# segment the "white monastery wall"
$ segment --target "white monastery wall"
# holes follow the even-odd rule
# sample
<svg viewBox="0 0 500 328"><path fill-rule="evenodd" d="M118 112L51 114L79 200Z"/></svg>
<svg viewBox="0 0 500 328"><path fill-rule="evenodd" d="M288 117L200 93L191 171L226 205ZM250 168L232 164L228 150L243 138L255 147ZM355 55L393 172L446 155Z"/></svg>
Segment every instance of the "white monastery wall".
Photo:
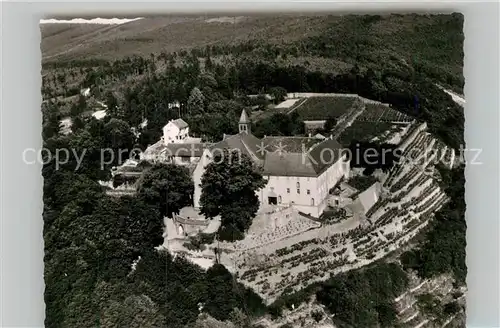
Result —
<svg viewBox="0 0 500 328"><path fill-rule="evenodd" d="M259 194L259 199L263 205L268 203L268 197L272 197L274 194L278 199L278 204L290 204L292 203L304 205L311 205L311 198L317 198L316 181L317 178L313 177L300 177L278 176L270 176L266 178L268 182L266 186L258 192Z"/></svg>
<svg viewBox="0 0 500 328"><path fill-rule="evenodd" d="M350 169L349 163L345 160L345 156L340 160L332 165L318 177L268 176L264 178L268 181L265 187L257 192L260 203L260 211L269 204L269 197L277 197L277 205L292 205L298 210L315 217L319 217L328 204L328 195L329 191L337 182L342 177L348 178ZM205 150L193 173L193 180L195 185L193 198L195 209L200 207L201 188L200 185L205 168L211 161L211 155L209 151Z"/></svg>
<svg viewBox="0 0 500 328"><path fill-rule="evenodd" d="M265 211L260 213L253 219L251 227L249 229L248 233L253 234L259 234L266 230L271 231L277 229L277 228L286 226L290 220L292 220L297 214L297 210L290 206L279 206L270 211Z"/></svg>

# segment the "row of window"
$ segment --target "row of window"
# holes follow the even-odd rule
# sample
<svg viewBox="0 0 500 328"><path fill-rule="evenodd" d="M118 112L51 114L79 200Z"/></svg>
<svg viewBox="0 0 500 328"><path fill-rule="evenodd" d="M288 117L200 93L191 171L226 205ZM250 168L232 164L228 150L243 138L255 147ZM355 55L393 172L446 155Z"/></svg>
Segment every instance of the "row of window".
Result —
<svg viewBox="0 0 500 328"><path fill-rule="evenodd" d="M306 191L307 195L310 195L310 191L308 188ZM297 188L297 194L300 194L300 188ZM290 191L290 188L287 188L287 192L289 195Z"/></svg>
<svg viewBox="0 0 500 328"><path fill-rule="evenodd" d="M284 179L288 180L293 178L288 176L284 177L276 176L274 177L279 180L281 178L286 178ZM299 180L302 177L295 177L295 179ZM310 181L310 177L305 178L308 180L306 181ZM267 176L269 180L270 177L271 176Z"/></svg>
<svg viewBox="0 0 500 328"><path fill-rule="evenodd" d="M314 198L311 198L311 200L310 205L313 206L315 205L315 202ZM282 202L282 197L280 196L278 196L278 204L281 204ZM272 204L270 200L269 202L271 204ZM294 203L293 201L292 203Z"/></svg>

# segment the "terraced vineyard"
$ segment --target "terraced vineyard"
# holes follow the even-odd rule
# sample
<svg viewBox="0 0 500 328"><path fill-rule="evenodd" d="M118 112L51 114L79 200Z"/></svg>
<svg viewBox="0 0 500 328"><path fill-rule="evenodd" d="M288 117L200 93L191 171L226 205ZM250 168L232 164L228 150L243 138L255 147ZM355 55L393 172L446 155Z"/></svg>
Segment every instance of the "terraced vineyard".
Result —
<svg viewBox="0 0 500 328"><path fill-rule="evenodd" d="M408 123L412 121L411 117L392 108L386 105L382 104L367 103L366 108L362 115L358 119L359 121L370 122L397 122Z"/></svg>
<svg viewBox="0 0 500 328"><path fill-rule="evenodd" d="M330 117L338 118L349 111L349 110L354 104L357 98L351 97L331 96L333 97L312 97L307 99L304 103L297 107L297 113L301 116L303 120L325 120Z"/></svg>
<svg viewBox="0 0 500 328"><path fill-rule="evenodd" d="M412 157L422 157L422 153L431 150L435 153L434 160L425 160L418 163L403 161L392 169L382 180L384 190L379 199L365 214L355 214L351 217L341 216L332 220L324 220L321 226L310 225L303 221L301 233L278 239L274 236L268 236L260 243L241 241L226 257L227 263L235 263L235 269L241 282L254 290L270 303L281 295L302 289L315 282L326 280L331 275L362 267L386 256L391 252L405 245L425 227L433 217L433 213L440 208L449 200L436 181L431 169L447 148L425 131L425 126L409 126L401 137L405 140L400 144L403 153ZM353 126L370 126L374 123L354 121ZM390 127L392 123L380 122L385 125Z"/></svg>
<svg viewBox="0 0 500 328"><path fill-rule="evenodd" d="M358 119L344 130L340 135L338 140L342 145L347 146L354 140L369 140L382 134L387 131L390 131L397 128L393 124L386 122L382 122L376 123L372 122L360 121Z"/></svg>

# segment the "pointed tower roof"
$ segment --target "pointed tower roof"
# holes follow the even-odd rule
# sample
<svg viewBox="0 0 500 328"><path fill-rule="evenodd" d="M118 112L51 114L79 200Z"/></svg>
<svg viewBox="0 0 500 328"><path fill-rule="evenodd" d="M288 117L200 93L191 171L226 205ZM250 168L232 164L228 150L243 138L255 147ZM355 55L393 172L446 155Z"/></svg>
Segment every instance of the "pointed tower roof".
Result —
<svg viewBox="0 0 500 328"><path fill-rule="evenodd" d="M246 113L245 109L243 109L240 117L239 122L240 124L245 123L250 123L250 122Z"/></svg>

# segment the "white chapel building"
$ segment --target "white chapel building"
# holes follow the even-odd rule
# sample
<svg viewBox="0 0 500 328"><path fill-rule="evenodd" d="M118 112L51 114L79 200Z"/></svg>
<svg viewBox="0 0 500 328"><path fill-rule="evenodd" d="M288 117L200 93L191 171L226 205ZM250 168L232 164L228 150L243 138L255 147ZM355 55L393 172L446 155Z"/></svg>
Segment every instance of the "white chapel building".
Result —
<svg viewBox="0 0 500 328"><path fill-rule="evenodd" d="M163 135L159 141L154 144L149 146L141 155L141 159L154 162L158 162L173 163L179 165L193 165L200 158L203 151L204 145L201 141L201 138L194 138L189 136L189 124L180 118L179 119L171 120L162 128Z"/></svg>
<svg viewBox="0 0 500 328"><path fill-rule="evenodd" d="M194 208L200 208L201 185L201 179L205 171L205 167L211 162L214 156L225 148L232 150L237 150L251 158L255 163L263 168L263 176L267 181L267 185L257 192L261 207L272 205L290 205L296 208L297 210L318 218L327 207L329 192L342 178L349 178L350 164L343 148L334 138L267 136L260 139L251 134L250 121L245 111L243 109L239 122L239 133L235 135L225 135L222 141L205 148L193 172L194 188Z"/></svg>
<svg viewBox="0 0 500 328"><path fill-rule="evenodd" d="M163 128L163 138L165 145L172 143L184 143L189 136L189 127L187 123L183 119L179 118L179 119L169 121Z"/></svg>

